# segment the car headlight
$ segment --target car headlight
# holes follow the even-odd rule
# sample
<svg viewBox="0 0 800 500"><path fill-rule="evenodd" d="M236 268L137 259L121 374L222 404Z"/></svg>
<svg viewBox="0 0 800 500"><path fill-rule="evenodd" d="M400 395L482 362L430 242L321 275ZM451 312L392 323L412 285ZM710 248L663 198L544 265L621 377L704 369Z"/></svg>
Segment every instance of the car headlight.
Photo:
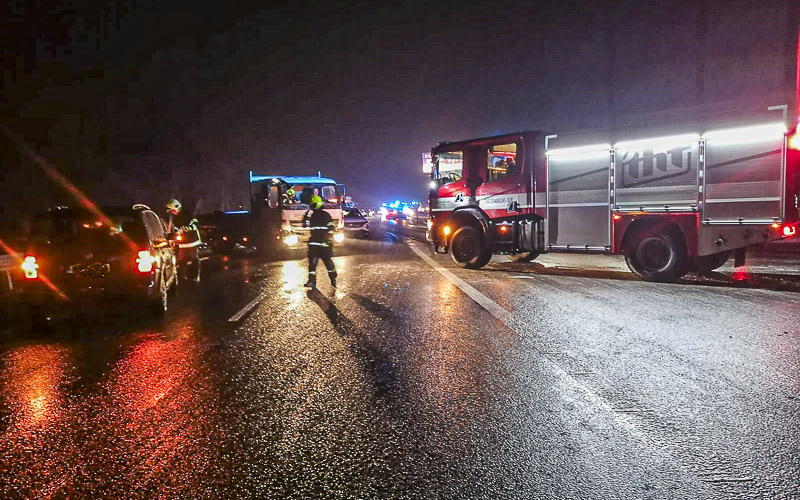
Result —
<svg viewBox="0 0 800 500"><path fill-rule="evenodd" d="M283 242L288 245L290 246L294 246L298 244L299 242L299 238L297 235L291 234L283 238Z"/></svg>
<svg viewBox="0 0 800 500"><path fill-rule="evenodd" d="M340 242L344 241L344 234L342 233L335 233L333 236L333 240L336 242Z"/></svg>

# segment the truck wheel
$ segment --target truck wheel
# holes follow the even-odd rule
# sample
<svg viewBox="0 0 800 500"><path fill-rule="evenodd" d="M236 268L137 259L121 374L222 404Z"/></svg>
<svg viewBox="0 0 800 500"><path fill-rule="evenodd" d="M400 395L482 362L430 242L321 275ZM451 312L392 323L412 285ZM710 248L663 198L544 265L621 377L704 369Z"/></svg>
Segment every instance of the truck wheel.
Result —
<svg viewBox="0 0 800 500"><path fill-rule="evenodd" d="M682 236L674 230L668 230L661 233L653 234L645 233L634 239L625 247L625 260L631 270L645 281L662 282L677 282L685 275L688 269L688 257L685 243Z"/></svg>
<svg viewBox="0 0 800 500"><path fill-rule="evenodd" d="M531 262L537 258L540 254L537 252L524 252L515 254L511 255L508 255L508 257L511 261L519 263L527 263Z"/></svg>
<svg viewBox="0 0 800 500"><path fill-rule="evenodd" d="M450 244L450 252L453 260L460 268L477 269L486 265L491 258L491 252L485 243L479 231L473 227L469 226L465 226L457 230L452 237Z"/></svg>
<svg viewBox="0 0 800 500"><path fill-rule="evenodd" d="M700 274L707 274L717 269L725 264L728 260L730 255L728 251L722 251L714 254L696 257L692 261L690 269Z"/></svg>

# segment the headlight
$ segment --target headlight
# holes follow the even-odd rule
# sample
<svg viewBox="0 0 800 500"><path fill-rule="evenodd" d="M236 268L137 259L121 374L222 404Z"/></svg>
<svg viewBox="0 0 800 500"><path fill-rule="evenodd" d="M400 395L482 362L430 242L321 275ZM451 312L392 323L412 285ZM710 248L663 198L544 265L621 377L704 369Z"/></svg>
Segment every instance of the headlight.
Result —
<svg viewBox="0 0 800 500"><path fill-rule="evenodd" d="M433 222L430 218L427 222L427 229L430 230L431 230L433 226Z"/></svg>
<svg viewBox="0 0 800 500"><path fill-rule="evenodd" d="M344 239L344 234L342 233L335 233L333 236L333 240L336 242L342 242Z"/></svg>
<svg viewBox="0 0 800 500"><path fill-rule="evenodd" d="M298 244L299 242L299 237L296 235L292 234L283 238L283 242L288 245L290 246L294 246Z"/></svg>

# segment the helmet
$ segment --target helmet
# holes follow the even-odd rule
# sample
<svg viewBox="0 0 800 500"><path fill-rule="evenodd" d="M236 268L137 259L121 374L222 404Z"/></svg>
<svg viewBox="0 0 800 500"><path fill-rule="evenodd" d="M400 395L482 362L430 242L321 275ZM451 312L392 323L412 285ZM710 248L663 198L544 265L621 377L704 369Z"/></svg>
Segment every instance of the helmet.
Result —
<svg viewBox="0 0 800 500"><path fill-rule="evenodd" d="M296 193L294 189L290 187L286 192L286 194L290 196L294 196Z"/></svg>
<svg viewBox="0 0 800 500"><path fill-rule="evenodd" d="M182 208L182 207L181 203L177 200L176 199L172 199L167 202L166 207L168 211L180 212Z"/></svg>
<svg viewBox="0 0 800 500"><path fill-rule="evenodd" d="M315 209L321 209L323 205L323 201L321 197L317 195L313 195L310 199L310 204L311 208Z"/></svg>

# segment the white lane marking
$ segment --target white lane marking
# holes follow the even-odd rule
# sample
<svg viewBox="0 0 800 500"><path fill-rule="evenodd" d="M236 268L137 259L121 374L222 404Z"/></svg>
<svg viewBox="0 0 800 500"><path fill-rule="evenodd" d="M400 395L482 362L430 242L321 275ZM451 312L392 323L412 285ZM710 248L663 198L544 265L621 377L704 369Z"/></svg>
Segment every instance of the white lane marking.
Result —
<svg viewBox="0 0 800 500"><path fill-rule="evenodd" d="M625 431L638 440L648 446L654 454L660 454L687 470L686 465L668 450L668 443L658 437L646 433L631 416L630 408L617 409L602 396L589 387L578 380L550 357L553 353L534 347L535 351L542 356L545 365L550 367L554 375L560 380L583 394L586 399L587 405L595 405L601 410L611 415L613 420ZM413 243L406 241L407 246L424 261L479 304L512 331L519 333L518 327L524 322L515 321L515 315L502 307L450 271L439 264Z"/></svg>
<svg viewBox="0 0 800 500"><path fill-rule="evenodd" d="M264 299L266 295L266 292L262 292L252 301L246 305L229 319L229 322L235 322L239 321L242 317L248 313Z"/></svg>
<svg viewBox="0 0 800 500"><path fill-rule="evenodd" d="M415 253L435 270L441 274L460 289L467 295L507 326L511 323L511 319L509 311L503 308L492 300L445 268L436 262L422 251L415 246L407 243L411 250Z"/></svg>

